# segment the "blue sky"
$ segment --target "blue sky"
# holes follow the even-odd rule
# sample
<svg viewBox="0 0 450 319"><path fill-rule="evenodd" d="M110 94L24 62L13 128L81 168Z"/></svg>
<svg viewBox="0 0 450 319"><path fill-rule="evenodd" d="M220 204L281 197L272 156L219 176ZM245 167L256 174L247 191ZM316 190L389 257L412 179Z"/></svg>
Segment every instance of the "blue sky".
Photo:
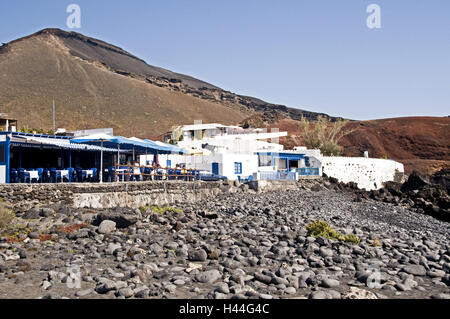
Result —
<svg viewBox="0 0 450 319"><path fill-rule="evenodd" d="M235 93L257 97L269 102L356 119L369 119L421 115L446 116L450 114L450 1L446 0L295 0L291 1L241 0L163 0L110 1L60 0L0 0L0 42L7 42L48 27L70 30L66 25L68 4L75 3L81 7L81 29L72 30L119 46L151 64L196 77ZM367 6L374 3L381 7L381 29L370 29L366 26Z"/></svg>

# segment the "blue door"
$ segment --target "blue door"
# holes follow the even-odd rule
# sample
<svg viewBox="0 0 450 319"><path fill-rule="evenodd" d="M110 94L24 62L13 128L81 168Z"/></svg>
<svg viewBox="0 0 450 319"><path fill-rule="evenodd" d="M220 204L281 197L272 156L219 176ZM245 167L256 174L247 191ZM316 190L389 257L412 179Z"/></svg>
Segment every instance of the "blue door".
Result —
<svg viewBox="0 0 450 319"><path fill-rule="evenodd" d="M9 166L10 150L9 151L10 146L9 137L6 136L6 141L4 142L0 142L0 166L4 166L5 168L5 180L1 181L3 183L9 183L10 181L10 168Z"/></svg>
<svg viewBox="0 0 450 319"><path fill-rule="evenodd" d="M216 175L219 175L219 163L212 163L212 173Z"/></svg>

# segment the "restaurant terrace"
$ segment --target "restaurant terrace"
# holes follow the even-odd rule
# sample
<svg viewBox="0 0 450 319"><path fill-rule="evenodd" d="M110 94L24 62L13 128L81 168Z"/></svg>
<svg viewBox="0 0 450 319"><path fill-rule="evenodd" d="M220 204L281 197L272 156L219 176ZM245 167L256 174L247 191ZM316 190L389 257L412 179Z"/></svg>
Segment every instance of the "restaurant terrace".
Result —
<svg viewBox="0 0 450 319"><path fill-rule="evenodd" d="M128 138L103 134L95 134L90 136L74 137L22 133L18 132L0 132L0 183L43 183L86 182L111 182L119 180L131 180L143 179L144 168L138 167L133 167L139 155L149 155L153 154L156 162L159 154L167 154L172 153L183 154L184 150L166 144L161 145L149 140L142 140L135 138ZM140 170L139 174L135 170Z"/></svg>

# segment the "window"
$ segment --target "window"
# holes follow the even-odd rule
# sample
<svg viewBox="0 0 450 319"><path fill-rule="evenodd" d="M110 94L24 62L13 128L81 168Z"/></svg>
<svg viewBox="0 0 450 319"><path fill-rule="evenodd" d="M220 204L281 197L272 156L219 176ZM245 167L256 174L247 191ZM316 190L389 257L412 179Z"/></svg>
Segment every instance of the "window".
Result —
<svg viewBox="0 0 450 319"><path fill-rule="evenodd" d="M5 162L5 146L4 144L0 144L0 162Z"/></svg>
<svg viewBox="0 0 450 319"><path fill-rule="evenodd" d="M270 155L259 155L259 166L262 167L268 166L272 166L272 156Z"/></svg>
<svg viewBox="0 0 450 319"><path fill-rule="evenodd" d="M240 162L235 162L234 165L235 174L242 174L242 163Z"/></svg>

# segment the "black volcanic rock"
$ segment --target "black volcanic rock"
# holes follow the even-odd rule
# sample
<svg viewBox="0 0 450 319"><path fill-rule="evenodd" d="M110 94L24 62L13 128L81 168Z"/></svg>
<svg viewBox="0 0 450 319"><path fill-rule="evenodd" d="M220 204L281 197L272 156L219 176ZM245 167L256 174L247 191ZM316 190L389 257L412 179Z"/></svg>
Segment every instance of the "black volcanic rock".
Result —
<svg viewBox="0 0 450 319"><path fill-rule="evenodd" d="M414 190L419 190L429 184L424 177L420 176L415 170L409 177L407 181L403 184L401 190L402 192L406 192Z"/></svg>

